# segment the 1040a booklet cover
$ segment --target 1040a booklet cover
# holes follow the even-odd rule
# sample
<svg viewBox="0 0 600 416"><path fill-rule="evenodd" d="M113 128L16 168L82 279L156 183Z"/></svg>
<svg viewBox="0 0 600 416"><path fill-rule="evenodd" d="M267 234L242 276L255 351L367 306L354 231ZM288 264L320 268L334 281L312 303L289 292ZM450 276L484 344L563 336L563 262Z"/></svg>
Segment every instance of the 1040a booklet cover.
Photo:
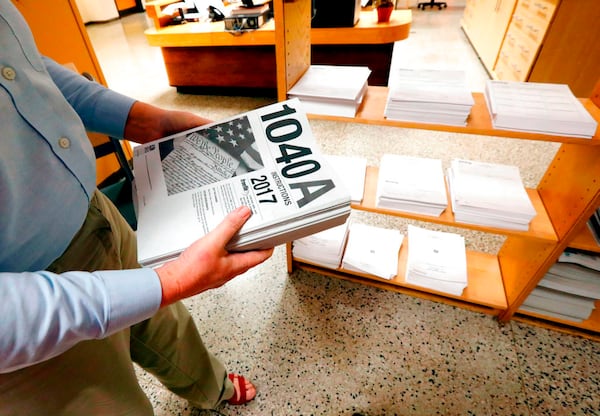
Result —
<svg viewBox="0 0 600 416"><path fill-rule="evenodd" d="M311 130L306 114L298 98L259 108L225 120L205 125L135 147L133 162L137 198L136 203L138 222L138 261L145 266L156 266L177 256L192 243L216 227L229 212L241 205L250 207L253 214L238 234L228 244L228 250L241 251L273 247L344 223L350 213L350 193L320 151Z"/></svg>

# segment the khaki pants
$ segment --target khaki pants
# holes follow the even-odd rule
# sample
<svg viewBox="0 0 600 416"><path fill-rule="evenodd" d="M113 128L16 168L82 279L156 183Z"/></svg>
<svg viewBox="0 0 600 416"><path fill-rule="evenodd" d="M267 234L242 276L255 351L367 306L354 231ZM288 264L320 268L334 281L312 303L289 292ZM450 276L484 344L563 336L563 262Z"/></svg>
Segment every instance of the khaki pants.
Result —
<svg viewBox="0 0 600 416"><path fill-rule="evenodd" d="M152 318L104 339L84 341L57 357L14 372L0 375L0 415L32 416L81 415L153 415L150 402L138 384L132 361L156 376L168 389L200 408L212 408L233 395L233 387L222 364L205 348L190 314L180 302L169 307L161 308ZM108 269L137 268L135 234L109 200L99 192L95 193L85 223L63 255L49 267L50 271L84 270L88 271ZM28 301L24 294L23 303Z"/></svg>

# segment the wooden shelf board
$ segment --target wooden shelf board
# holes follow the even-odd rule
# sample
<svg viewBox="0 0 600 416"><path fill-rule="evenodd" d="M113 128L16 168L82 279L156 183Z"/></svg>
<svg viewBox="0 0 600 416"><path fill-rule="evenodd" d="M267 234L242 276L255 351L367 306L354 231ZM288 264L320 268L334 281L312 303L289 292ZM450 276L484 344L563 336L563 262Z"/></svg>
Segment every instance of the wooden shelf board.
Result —
<svg viewBox="0 0 600 416"><path fill-rule="evenodd" d="M351 28L311 28L311 44L315 45L350 44L382 44L391 43L408 38L412 19L412 14L410 10L394 10L389 22L383 23L377 23L377 15L375 10L361 11L359 20L355 26Z"/></svg>
<svg viewBox="0 0 600 416"><path fill-rule="evenodd" d="M376 204L376 195L378 176L378 167L369 166L366 173L364 198L361 203L353 203L351 208L359 210L429 222L502 235L507 235L553 241L557 241L557 236L539 195L536 190L530 189L526 190L538 214L532 220L528 231L510 230L457 222L456 223L449 199L447 207L441 215L437 217L410 213L396 210L379 208ZM449 198L449 192L447 194Z"/></svg>
<svg viewBox="0 0 600 416"><path fill-rule="evenodd" d="M483 93L475 92L473 95L475 102L466 126L452 126L437 124L429 124L391 120L386 119L384 115L388 92L388 87L374 86L369 86L365 97L354 118L339 117L310 114L310 118L340 121L418 129L441 131L452 133L459 133L521 139L568 143L574 143L590 145L600 145L600 127L596 130L596 134L590 139L549 135L534 133L495 129L493 128ZM594 105L590 99L582 99L580 100L596 121L600 121L600 109Z"/></svg>
<svg viewBox="0 0 600 416"><path fill-rule="evenodd" d="M596 241L593 236L591 231L586 224L576 236L569 244L569 247L577 249L584 250L596 253L600 253L600 245Z"/></svg>
<svg viewBox="0 0 600 416"><path fill-rule="evenodd" d="M223 22L189 22L185 24L160 27L147 29L144 33L148 42L151 46L167 47L235 46L275 45L275 19L271 19L258 29L241 33L225 31ZM386 44L391 43L408 38L412 16L410 10L395 10L389 23L377 24L375 15L367 12L361 12L359 23L353 27L331 28L315 28L310 30L311 44L316 45L333 45Z"/></svg>
<svg viewBox="0 0 600 416"><path fill-rule="evenodd" d="M144 32L149 45L153 46L168 47L191 47L214 46L240 46L275 45L275 26L274 19L271 19L257 30L245 32L240 35L223 30L223 22L193 22L180 25L167 26L159 29L152 28L148 29Z"/></svg>
<svg viewBox="0 0 600 416"><path fill-rule="evenodd" d="M467 250L467 264L468 284L461 296L457 296L443 292L440 292L405 282L406 261L408 252L408 239L405 237L399 255L398 273L395 278L388 280L369 274L351 271L341 268L329 269L314 263L294 258L294 264L299 267L311 266L311 270L334 276L341 273L347 277L352 275L364 282L369 281L380 287L390 288L392 287L405 289L411 292L422 292L422 295L433 296L437 298L444 298L453 299L457 301L481 306L495 310L503 310L507 308L507 304L499 264L496 256Z"/></svg>

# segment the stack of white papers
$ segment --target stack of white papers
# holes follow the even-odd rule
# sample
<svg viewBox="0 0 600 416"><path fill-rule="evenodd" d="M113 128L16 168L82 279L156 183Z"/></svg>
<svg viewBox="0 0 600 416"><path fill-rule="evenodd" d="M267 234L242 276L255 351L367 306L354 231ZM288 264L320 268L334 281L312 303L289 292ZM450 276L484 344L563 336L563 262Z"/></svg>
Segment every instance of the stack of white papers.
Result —
<svg viewBox="0 0 600 416"><path fill-rule="evenodd" d="M397 230L380 228L368 225L358 223L354 223L350 225L348 241L342 262L342 267L345 269L369 274L386 279L391 279L397 275L398 271L398 255L404 236Z"/></svg>
<svg viewBox="0 0 600 416"><path fill-rule="evenodd" d="M523 184L518 166L482 162L458 159L452 161L447 175L452 207L456 221L466 223L516 230L528 230L530 221L537 214Z"/></svg>
<svg viewBox="0 0 600 416"><path fill-rule="evenodd" d="M565 266L572 265L577 265L582 267L600 277L600 254L583 251L571 248L569 248L560 255L557 265L561 265Z"/></svg>
<svg viewBox="0 0 600 416"><path fill-rule="evenodd" d="M381 159L379 171L376 199L377 207L395 209L420 214L438 216L443 212L447 205L447 197L443 169L442 160L389 154L384 154Z"/></svg>
<svg viewBox="0 0 600 416"><path fill-rule="evenodd" d="M389 119L425 123L464 126L474 103L473 97L468 85L465 71L451 70L410 69L399 68L391 70L389 78L389 92L384 115Z"/></svg>
<svg viewBox="0 0 600 416"><path fill-rule="evenodd" d="M522 305L521 309L567 320L580 322L587 319L595 308L596 300L600 299L600 255L595 255L573 249L569 249L560 255L558 262L553 265Z"/></svg>
<svg viewBox="0 0 600 416"><path fill-rule="evenodd" d="M574 95L566 84L559 84L487 80L485 93L492 122L495 128L521 131L526 131L577 137L590 138L594 135L597 128L597 123L581 103Z"/></svg>
<svg viewBox="0 0 600 416"><path fill-rule="evenodd" d="M363 198L364 192L367 163L366 158L354 156L328 155L325 155L330 164L351 194L351 202L361 202Z"/></svg>
<svg viewBox="0 0 600 416"><path fill-rule="evenodd" d="M566 320L577 322L581 322L587 319L591 314L595 307L595 299L546 288L538 285L530 294L520 307L523 310Z"/></svg>
<svg viewBox="0 0 600 416"><path fill-rule="evenodd" d="M339 267L343 256L345 246L347 239L350 220L347 220L344 224L316 233L294 241L292 247L293 256L299 259L322 265L326 267L334 269Z"/></svg>
<svg viewBox="0 0 600 416"><path fill-rule="evenodd" d="M356 112L362 101L368 87L368 80L371 70L367 67L357 66L311 65L304 74L288 92L288 98L298 98L302 102L307 113L346 117L355 117Z"/></svg>
<svg viewBox="0 0 600 416"><path fill-rule="evenodd" d="M408 251L405 281L409 283L438 291L460 296L467 285L467 271L466 252L464 239L461 235L445 232L429 230L414 226L408 224Z"/></svg>

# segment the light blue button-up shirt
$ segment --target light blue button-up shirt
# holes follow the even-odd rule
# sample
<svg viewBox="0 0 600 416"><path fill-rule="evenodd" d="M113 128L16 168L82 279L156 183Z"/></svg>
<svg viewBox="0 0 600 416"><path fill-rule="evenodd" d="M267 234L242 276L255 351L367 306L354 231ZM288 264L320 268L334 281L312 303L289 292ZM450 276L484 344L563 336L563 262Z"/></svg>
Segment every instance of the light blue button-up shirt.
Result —
<svg viewBox="0 0 600 416"><path fill-rule="evenodd" d="M122 138L127 117L133 101L40 56L26 22L9 0L0 0L0 373L13 371L58 355L82 340L102 338L149 317L158 309L161 299L161 287L156 273L148 269L88 273L72 272L57 275L43 270L54 260L61 255L84 221L95 185L95 156L84 130L95 131Z"/></svg>

